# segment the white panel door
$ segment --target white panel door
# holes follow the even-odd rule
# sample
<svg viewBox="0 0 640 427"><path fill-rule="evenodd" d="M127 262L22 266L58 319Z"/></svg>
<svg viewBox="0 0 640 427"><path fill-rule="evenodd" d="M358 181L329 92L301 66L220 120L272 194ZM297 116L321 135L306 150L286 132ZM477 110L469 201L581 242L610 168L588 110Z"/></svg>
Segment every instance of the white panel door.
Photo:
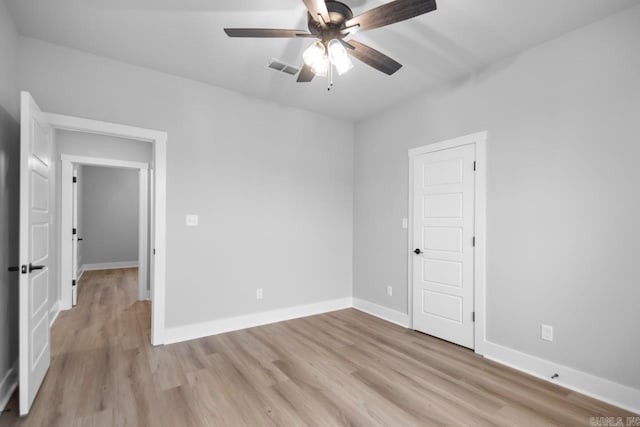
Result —
<svg viewBox="0 0 640 427"><path fill-rule="evenodd" d="M414 329L469 348L474 348L474 327L473 323L474 299L474 233L475 211L475 145L471 144L416 156L413 160L413 240L415 251L413 255L413 321Z"/></svg>
<svg viewBox="0 0 640 427"><path fill-rule="evenodd" d="M76 306L77 302L78 276L77 278L78 266L78 245L79 241L78 232L78 186L77 181L78 169L75 165L73 169L72 188L72 262L72 306Z"/></svg>
<svg viewBox="0 0 640 427"><path fill-rule="evenodd" d="M20 260L21 268L19 284L19 402L20 416L28 413L50 365L49 299L48 295L49 281L55 279L49 275L50 259L49 255L50 223L51 208L49 194L50 151L52 136L52 130L45 117L29 94L23 92L21 100L20 208Z"/></svg>

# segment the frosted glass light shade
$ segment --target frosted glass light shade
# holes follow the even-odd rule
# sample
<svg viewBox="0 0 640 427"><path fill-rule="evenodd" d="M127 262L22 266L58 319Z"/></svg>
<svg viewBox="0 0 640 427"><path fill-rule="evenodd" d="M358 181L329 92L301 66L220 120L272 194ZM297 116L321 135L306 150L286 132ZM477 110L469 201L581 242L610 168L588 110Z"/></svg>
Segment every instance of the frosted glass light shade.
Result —
<svg viewBox="0 0 640 427"><path fill-rule="evenodd" d="M339 40L335 39L329 41L327 48L330 62L335 66L337 71L340 76L353 68L353 64L348 55L347 51Z"/></svg>
<svg viewBox="0 0 640 427"><path fill-rule="evenodd" d="M313 72L317 75L322 76L326 76L329 63L326 53L325 45L319 41L313 44L303 52L303 59L306 64L312 68Z"/></svg>

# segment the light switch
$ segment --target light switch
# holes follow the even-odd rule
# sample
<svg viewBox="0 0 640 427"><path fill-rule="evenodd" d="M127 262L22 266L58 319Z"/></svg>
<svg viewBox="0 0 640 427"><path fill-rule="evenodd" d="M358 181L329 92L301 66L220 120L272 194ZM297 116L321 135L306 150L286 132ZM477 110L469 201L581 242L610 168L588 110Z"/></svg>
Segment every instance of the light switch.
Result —
<svg viewBox="0 0 640 427"><path fill-rule="evenodd" d="M408 229L408 220L407 218L403 218L402 221L402 229Z"/></svg>
<svg viewBox="0 0 640 427"><path fill-rule="evenodd" d="M198 215L193 214L189 214L187 215L186 216L186 226L191 227L197 227L199 224L199 219Z"/></svg>

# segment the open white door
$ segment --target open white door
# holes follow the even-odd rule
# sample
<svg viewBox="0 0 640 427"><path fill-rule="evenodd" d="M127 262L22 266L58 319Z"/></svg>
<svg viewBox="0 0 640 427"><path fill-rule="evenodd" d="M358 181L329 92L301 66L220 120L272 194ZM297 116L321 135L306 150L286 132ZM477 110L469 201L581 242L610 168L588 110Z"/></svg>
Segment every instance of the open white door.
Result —
<svg viewBox="0 0 640 427"><path fill-rule="evenodd" d="M50 361L49 300L48 293L49 281L54 280L49 271L50 260L49 249L51 215L49 194L50 148L53 134L45 116L38 107L29 93L23 92L21 98L21 143L20 166L20 216L19 257L20 261L19 300L19 403L20 415L27 415L49 367Z"/></svg>
<svg viewBox="0 0 640 427"><path fill-rule="evenodd" d="M78 245L79 241L78 234L78 201L77 166L74 166L73 170L72 189L72 306L77 306L77 285L78 279L77 275L78 269Z"/></svg>

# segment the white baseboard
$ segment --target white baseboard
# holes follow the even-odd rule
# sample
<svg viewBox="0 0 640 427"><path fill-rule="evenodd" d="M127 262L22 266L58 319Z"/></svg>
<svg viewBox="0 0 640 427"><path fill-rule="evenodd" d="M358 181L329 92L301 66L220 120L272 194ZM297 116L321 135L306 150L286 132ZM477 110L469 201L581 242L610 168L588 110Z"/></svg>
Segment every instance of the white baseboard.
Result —
<svg viewBox="0 0 640 427"><path fill-rule="evenodd" d="M486 358L583 394L636 413L640 413L640 390L627 386L515 350L491 342L485 341L484 346ZM201 323L165 329L165 344L169 344L288 320L349 308L353 308L403 327L409 327L409 318L407 314L358 298L344 298L334 300L240 316ZM560 375L557 380L551 380L551 376L556 373Z"/></svg>
<svg viewBox="0 0 640 427"><path fill-rule="evenodd" d="M56 301L54 305L50 310L49 315L50 323L50 327L51 327L57 318L60 312L60 305L61 307L60 301Z"/></svg>
<svg viewBox="0 0 640 427"><path fill-rule="evenodd" d="M531 375L557 384L561 386L636 413L640 414L640 390L624 385L571 368L490 342L485 341L485 358L495 361ZM551 380L551 376L557 373L559 376L557 380Z"/></svg>
<svg viewBox="0 0 640 427"><path fill-rule="evenodd" d="M164 343L169 344L239 330L298 318L305 317L348 308L352 308L352 298L348 297L339 299L304 305L297 306L251 314L217 320L213 321L170 328L166 328L164 332Z"/></svg>
<svg viewBox="0 0 640 427"><path fill-rule="evenodd" d="M366 313L390 322L406 328L409 326L409 319L408 314L397 311L368 301L357 298L353 298L353 308Z"/></svg>
<svg viewBox="0 0 640 427"><path fill-rule="evenodd" d="M18 385L18 360L16 360L13 365L4 376L0 381L0 413L4 410L12 395Z"/></svg>
<svg viewBox="0 0 640 427"><path fill-rule="evenodd" d="M81 272L78 278L86 271L101 270L115 269L130 268L139 267L139 261L125 261L123 262L99 263L87 264L83 264L79 271Z"/></svg>

